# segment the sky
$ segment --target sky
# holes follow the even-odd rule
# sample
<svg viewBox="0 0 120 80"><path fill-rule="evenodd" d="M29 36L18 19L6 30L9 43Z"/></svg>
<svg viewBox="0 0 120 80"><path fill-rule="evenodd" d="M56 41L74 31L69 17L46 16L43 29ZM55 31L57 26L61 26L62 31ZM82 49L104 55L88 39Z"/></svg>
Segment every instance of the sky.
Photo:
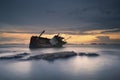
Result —
<svg viewBox="0 0 120 80"><path fill-rule="evenodd" d="M85 43L90 43L94 42L99 43L120 43L120 0L0 0L0 44L14 43L18 43L28 44L29 40L32 35L38 35L40 34L42 30L46 30L46 32L43 36L50 38L55 34L59 33L66 38L71 37L68 41L68 43L78 44Z"/></svg>

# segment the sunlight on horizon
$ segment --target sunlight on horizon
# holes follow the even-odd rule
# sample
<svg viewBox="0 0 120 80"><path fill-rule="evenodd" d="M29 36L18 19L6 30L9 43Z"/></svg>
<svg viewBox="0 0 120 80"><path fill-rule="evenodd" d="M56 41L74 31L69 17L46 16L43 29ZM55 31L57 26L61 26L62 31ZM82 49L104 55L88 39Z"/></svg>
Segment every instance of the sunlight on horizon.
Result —
<svg viewBox="0 0 120 80"><path fill-rule="evenodd" d="M120 36L120 33L113 33L109 34L111 33L107 34L100 34L88 35L90 34L86 35L81 35L75 34L77 35L73 34L63 34L65 33L62 34L61 32L60 36L64 37L66 39L69 37L72 37L70 39L66 40L68 42L68 44L87 44L98 41L99 40L95 37L100 36L109 36L111 40L112 39L120 39L119 34ZM0 36L2 40L1 39L0 44L9 44L11 43L16 44L29 44L30 38L32 36L39 36L39 34L35 34L25 33L9 33L5 32L7 33L0 33ZM51 38L55 35L57 34L43 34L42 37ZM93 32L98 33L101 31L97 30L95 31L90 31ZM88 33L90 33L89 31Z"/></svg>

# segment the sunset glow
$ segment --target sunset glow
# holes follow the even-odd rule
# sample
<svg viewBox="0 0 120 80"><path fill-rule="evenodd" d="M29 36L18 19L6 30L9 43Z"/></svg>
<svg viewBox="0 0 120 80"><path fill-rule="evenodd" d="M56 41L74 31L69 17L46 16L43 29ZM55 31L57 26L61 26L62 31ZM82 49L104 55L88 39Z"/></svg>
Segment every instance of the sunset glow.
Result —
<svg viewBox="0 0 120 80"><path fill-rule="evenodd" d="M120 42L120 17L119 1L113 0L109 1L111 2L98 0L94 1L89 0L85 1L80 0L60 1L54 0L56 1L47 0L49 1L43 0L39 0L35 1L31 0L32 1L27 0L9 1L5 2L7 1L1 1L0 3L1 7L0 8L1 12L0 19L0 44L13 44L11 43L20 44L29 44L29 43L31 36L39 36L39 35L43 30L47 31L42 35L44 37L51 38L56 34L61 33L61 36L65 37L65 39L66 39L71 36L71 38L67 40L68 44L83 44L98 43L102 43L119 44Z"/></svg>
<svg viewBox="0 0 120 80"><path fill-rule="evenodd" d="M110 36L108 37L112 40L119 40L120 39L119 34L120 36L120 33L113 33L101 34L100 31L96 31L98 30L94 31L90 31L92 32L88 31L87 33L93 33L93 32L98 34L88 34L84 35L74 34L63 34L61 33L60 35L66 38L65 39L69 38L67 37L72 37L70 39L66 40L68 43L69 44L88 44L99 41L99 39L96 37L101 36ZM29 44L29 43L31 36L39 36L39 34L34 34L24 33L20 34L22 33L0 33L0 37L6 40L2 40L0 43L1 44L13 44L11 43L20 44ZM43 34L42 37L51 38L55 35L57 34ZM102 43L106 42L104 43L109 43L110 42L104 41L100 41L101 43L104 42ZM110 43L114 43L117 41L109 41L111 42Z"/></svg>

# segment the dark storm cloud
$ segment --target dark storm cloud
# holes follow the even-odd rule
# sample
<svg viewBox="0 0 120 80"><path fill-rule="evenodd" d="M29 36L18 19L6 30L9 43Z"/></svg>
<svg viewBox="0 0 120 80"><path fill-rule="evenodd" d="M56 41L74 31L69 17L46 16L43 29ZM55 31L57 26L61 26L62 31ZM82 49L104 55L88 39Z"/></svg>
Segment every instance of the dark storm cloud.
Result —
<svg viewBox="0 0 120 80"><path fill-rule="evenodd" d="M120 28L113 28L115 29L110 29L100 32L103 33L113 33L120 32Z"/></svg>
<svg viewBox="0 0 120 80"><path fill-rule="evenodd" d="M9 27L14 28L24 28L27 30L32 29L30 30L35 30L31 27L33 27L37 29L41 29L41 28L38 27L46 28L52 30L53 28L53 30L76 31L80 32L90 30L103 29L107 29L116 28L120 29L120 7L120 1L118 0L0 0L0 28L4 30L4 29L8 29L9 31ZM62 27L61 28L61 29L58 28ZM5 25L7 24L8 26ZM12 27L13 26L15 27Z"/></svg>

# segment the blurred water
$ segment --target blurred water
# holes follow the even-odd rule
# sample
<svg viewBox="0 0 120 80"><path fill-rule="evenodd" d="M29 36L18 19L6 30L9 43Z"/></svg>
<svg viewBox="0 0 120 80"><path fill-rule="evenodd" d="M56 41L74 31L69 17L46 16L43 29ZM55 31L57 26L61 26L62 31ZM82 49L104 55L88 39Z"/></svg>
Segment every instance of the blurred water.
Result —
<svg viewBox="0 0 120 80"><path fill-rule="evenodd" d="M0 55L3 55L4 53L4 56L10 54L16 54L20 53L27 52L31 54L40 54L56 52L65 51L74 51L78 53L81 52L94 52L100 54L100 56L96 57L91 57L83 56L85 57L80 56L76 56L68 59L59 59L54 61L36 60L26 61L8 60L1 60L0 63L0 80L120 80L120 75L119 77L120 71L120 54L119 45L68 45L63 48L45 48L33 50L28 49L28 45L8 45L2 45L4 46L0 46Z"/></svg>

